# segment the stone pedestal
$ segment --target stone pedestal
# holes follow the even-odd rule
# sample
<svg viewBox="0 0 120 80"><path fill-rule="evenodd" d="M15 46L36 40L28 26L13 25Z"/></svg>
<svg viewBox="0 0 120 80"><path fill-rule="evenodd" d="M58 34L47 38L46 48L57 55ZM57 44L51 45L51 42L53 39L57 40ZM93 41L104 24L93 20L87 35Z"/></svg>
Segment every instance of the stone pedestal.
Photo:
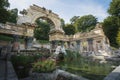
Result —
<svg viewBox="0 0 120 80"><path fill-rule="evenodd" d="M93 39L91 38L87 40L88 42L88 51L92 52L93 50Z"/></svg>

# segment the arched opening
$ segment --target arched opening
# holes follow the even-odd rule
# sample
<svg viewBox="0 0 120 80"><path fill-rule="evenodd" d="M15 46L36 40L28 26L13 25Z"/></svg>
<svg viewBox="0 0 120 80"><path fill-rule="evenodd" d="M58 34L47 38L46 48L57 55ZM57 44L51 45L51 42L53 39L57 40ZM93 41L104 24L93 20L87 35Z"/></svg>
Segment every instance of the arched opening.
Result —
<svg viewBox="0 0 120 80"><path fill-rule="evenodd" d="M34 31L34 37L38 40L49 41L49 34L50 30L54 29L55 27L55 26L52 20L46 17L41 17L37 18L35 22L36 22L37 26Z"/></svg>

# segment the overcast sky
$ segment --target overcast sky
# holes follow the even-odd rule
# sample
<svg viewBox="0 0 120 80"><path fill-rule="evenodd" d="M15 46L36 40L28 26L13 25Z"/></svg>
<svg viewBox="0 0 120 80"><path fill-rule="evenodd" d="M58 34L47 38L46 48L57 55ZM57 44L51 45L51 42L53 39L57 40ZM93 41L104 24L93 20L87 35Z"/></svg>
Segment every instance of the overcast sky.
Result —
<svg viewBox="0 0 120 80"><path fill-rule="evenodd" d="M110 5L111 0L9 0L10 4L10 8L12 9L14 8L18 8L19 11L25 9L29 8L30 5L35 4L39 6L44 7L48 9L53 10L51 11L59 15L59 17L64 19L66 23L67 22L68 23L70 19L74 16L81 16L91 14L95 16L97 19L98 17L98 21L100 22L104 20L108 15L107 10L109 7L109 3Z"/></svg>

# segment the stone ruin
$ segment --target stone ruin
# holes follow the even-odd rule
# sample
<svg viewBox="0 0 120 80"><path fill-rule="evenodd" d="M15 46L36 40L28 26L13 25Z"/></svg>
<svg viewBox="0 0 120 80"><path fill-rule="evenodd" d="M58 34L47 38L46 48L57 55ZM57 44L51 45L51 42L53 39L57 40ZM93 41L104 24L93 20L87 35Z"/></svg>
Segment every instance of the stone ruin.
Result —
<svg viewBox="0 0 120 80"><path fill-rule="evenodd" d="M6 30L7 30L2 27L3 30L0 30L0 33L5 34L7 34L14 35L15 41L14 43L18 43L19 46L19 40L18 42L19 37L24 36L25 38L25 43L24 45L25 49L32 49L30 48L34 45L32 44L33 36L34 32L33 34L34 28L38 25L36 25L35 21L40 18L47 20L50 24L51 26L50 30L49 37L51 52L54 51L59 42L61 43L61 46L65 46L65 48L71 50L80 52L81 54L86 56L90 56L94 54L95 56L100 55L105 56L109 56L111 52L110 51L109 47L110 47L108 38L105 35L102 28L102 25L98 23L94 29L89 32L83 33L77 33L73 35L70 36L66 35L65 34L61 26L61 22L59 16L51 11L45 8L37 6L38 5L33 4L33 5L28 8L29 9L23 10L22 14L24 12L23 16L19 16L18 19L17 23L16 25L12 24L8 24L4 25L10 30L7 32L3 31Z"/></svg>

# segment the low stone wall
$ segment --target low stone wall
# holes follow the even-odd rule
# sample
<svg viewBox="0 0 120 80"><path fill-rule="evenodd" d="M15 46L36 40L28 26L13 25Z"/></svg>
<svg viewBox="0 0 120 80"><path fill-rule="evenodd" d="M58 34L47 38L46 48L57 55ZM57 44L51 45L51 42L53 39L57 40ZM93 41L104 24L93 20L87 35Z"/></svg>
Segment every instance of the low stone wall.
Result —
<svg viewBox="0 0 120 80"><path fill-rule="evenodd" d="M105 80L120 80L120 67L119 65L116 69L111 72L108 76L103 79Z"/></svg>
<svg viewBox="0 0 120 80"><path fill-rule="evenodd" d="M89 80L84 78L83 77L72 74L62 70L55 70L54 72L50 73L30 73L30 76L32 80Z"/></svg>
<svg viewBox="0 0 120 80"><path fill-rule="evenodd" d="M45 48L38 50L24 50L16 51L12 51L13 55L21 54L30 55L35 55L40 53L43 54L48 54L49 55L50 54L50 50Z"/></svg>

